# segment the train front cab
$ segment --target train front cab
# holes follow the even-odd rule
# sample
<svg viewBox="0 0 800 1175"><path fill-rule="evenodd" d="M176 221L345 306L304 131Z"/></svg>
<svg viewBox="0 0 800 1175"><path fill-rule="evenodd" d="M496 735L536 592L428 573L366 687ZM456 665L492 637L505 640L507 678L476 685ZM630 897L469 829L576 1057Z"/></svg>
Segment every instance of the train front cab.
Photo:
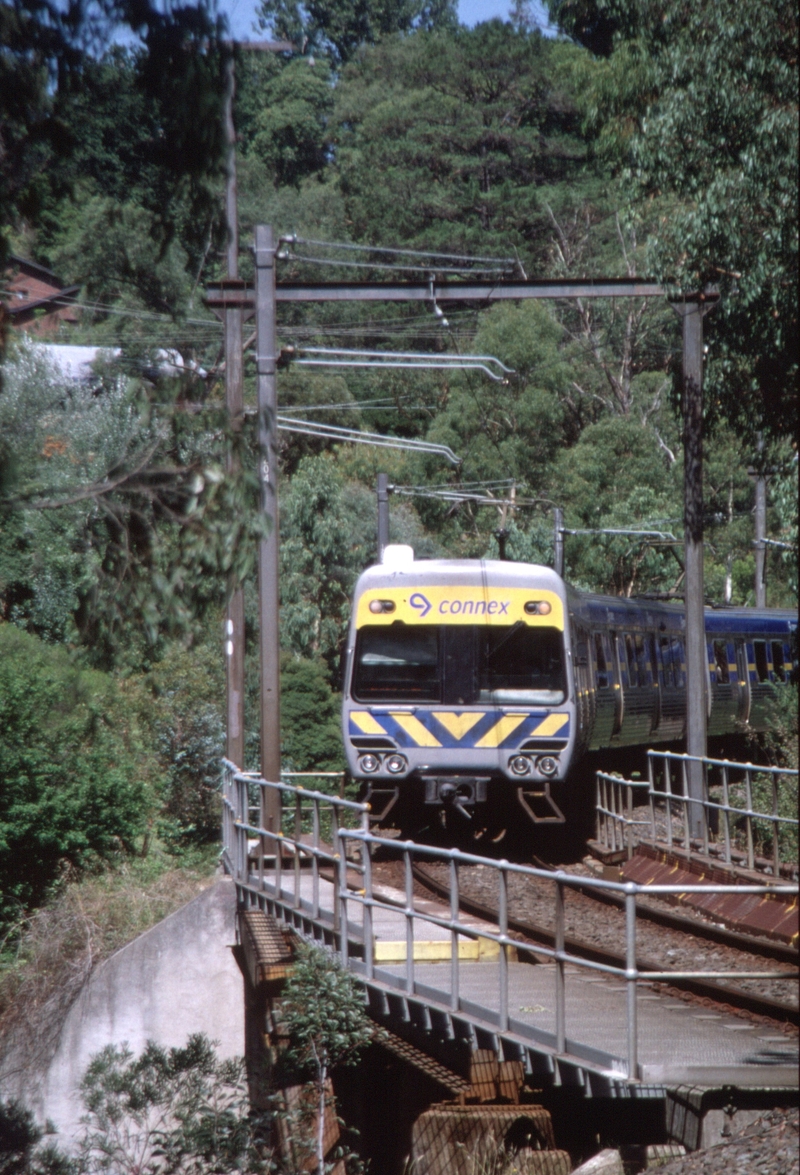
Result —
<svg viewBox="0 0 800 1175"><path fill-rule="evenodd" d="M381 566L367 570L357 585L350 633L343 710L343 735L351 774L362 781L377 820L428 823L453 819L486 829L521 821L564 823L550 786L567 778L576 729L570 653L565 641L565 595L562 581L549 569L518 564L470 561L419 561L391 571Z"/></svg>

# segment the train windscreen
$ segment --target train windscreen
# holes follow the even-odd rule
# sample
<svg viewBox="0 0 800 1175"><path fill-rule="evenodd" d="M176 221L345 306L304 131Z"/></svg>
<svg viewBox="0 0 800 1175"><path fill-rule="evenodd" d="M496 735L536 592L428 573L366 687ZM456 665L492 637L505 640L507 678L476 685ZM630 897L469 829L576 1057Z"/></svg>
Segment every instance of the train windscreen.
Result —
<svg viewBox="0 0 800 1175"><path fill-rule="evenodd" d="M488 704L513 705L540 704L562 704L566 694L562 634L557 628L535 627L519 622L513 625L366 626L358 632L352 690L353 696L361 701L430 702L455 705Z"/></svg>

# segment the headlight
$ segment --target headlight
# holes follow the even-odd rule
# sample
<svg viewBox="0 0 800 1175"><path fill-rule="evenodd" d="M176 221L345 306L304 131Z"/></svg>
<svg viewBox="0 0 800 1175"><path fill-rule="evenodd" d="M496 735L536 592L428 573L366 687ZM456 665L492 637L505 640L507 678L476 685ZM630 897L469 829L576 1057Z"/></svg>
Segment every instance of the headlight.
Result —
<svg viewBox="0 0 800 1175"><path fill-rule="evenodd" d="M404 772L407 768L407 760L401 755L397 754L393 754L386 757L384 765L386 770L393 774L399 774Z"/></svg>
<svg viewBox="0 0 800 1175"><path fill-rule="evenodd" d="M512 758L509 763L510 770L516 775L520 776L529 774L531 770L531 762L525 755L517 755Z"/></svg>
<svg viewBox="0 0 800 1175"><path fill-rule="evenodd" d="M380 759L375 754L365 754L360 756L358 761L360 769L365 773L373 773L379 770L380 766Z"/></svg>
<svg viewBox="0 0 800 1175"><path fill-rule="evenodd" d="M543 756L537 760L537 767L540 773L548 777L554 776L558 770L558 761L551 756Z"/></svg>

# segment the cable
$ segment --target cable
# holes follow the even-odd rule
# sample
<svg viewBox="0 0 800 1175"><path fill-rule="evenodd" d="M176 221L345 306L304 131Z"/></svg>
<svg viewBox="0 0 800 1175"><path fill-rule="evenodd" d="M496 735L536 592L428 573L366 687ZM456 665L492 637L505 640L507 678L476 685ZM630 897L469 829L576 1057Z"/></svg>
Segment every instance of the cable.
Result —
<svg viewBox="0 0 800 1175"><path fill-rule="evenodd" d="M426 267L414 265L393 265L389 263L373 262L356 262L324 258L315 258L300 254L278 253L278 258L282 260L293 261L322 266L329 266L337 268L352 268L372 270L380 270L392 272L408 272L421 273L427 276L431 273L431 266ZM458 267L436 266L436 272L456 274L463 276L496 275L499 270L482 268L463 269Z"/></svg>
<svg viewBox="0 0 800 1175"><path fill-rule="evenodd" d="M468 262L494 263L512 267L516 264L515 259L466 255L389 247L359 245L354 243L336 242L328 242L300 237L295 234L286 237L282 237L280 241L290 244L300 244L320 247L337 248L345 250L387 254L401 256L430 257L447 260L460 260Z"/></svg>

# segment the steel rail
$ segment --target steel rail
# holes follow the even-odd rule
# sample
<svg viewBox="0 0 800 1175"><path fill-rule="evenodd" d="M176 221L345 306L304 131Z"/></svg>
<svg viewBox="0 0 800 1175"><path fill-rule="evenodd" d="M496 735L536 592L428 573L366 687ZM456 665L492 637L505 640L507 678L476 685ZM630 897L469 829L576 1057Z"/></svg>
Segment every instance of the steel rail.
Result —
<svg viewBox="0 0 800 1175"><path fill-rule="evenodd" d="M791 1005L757 996L738 988L734 988L715 980L701 980L677 974L658 980L701 997L797 1026L800 1022L800 1010ZM626 955L614 953L573 937L565 936L563 949L570 954L582 955L593 962L623 970L626 966ZM550 947L556 945L556 931L508 916L507 929ZM498 922L499 911L459 893L460 906L465 912L494 923ZM414 877L438 896L446 900L450 899L450 889L417 863L412 866ZM637 966L641 977L643 972L665 975L658 962L637 957ZM637 905L637 917L642 913ZM544 866L552 873L551 866Z"/></svg>

